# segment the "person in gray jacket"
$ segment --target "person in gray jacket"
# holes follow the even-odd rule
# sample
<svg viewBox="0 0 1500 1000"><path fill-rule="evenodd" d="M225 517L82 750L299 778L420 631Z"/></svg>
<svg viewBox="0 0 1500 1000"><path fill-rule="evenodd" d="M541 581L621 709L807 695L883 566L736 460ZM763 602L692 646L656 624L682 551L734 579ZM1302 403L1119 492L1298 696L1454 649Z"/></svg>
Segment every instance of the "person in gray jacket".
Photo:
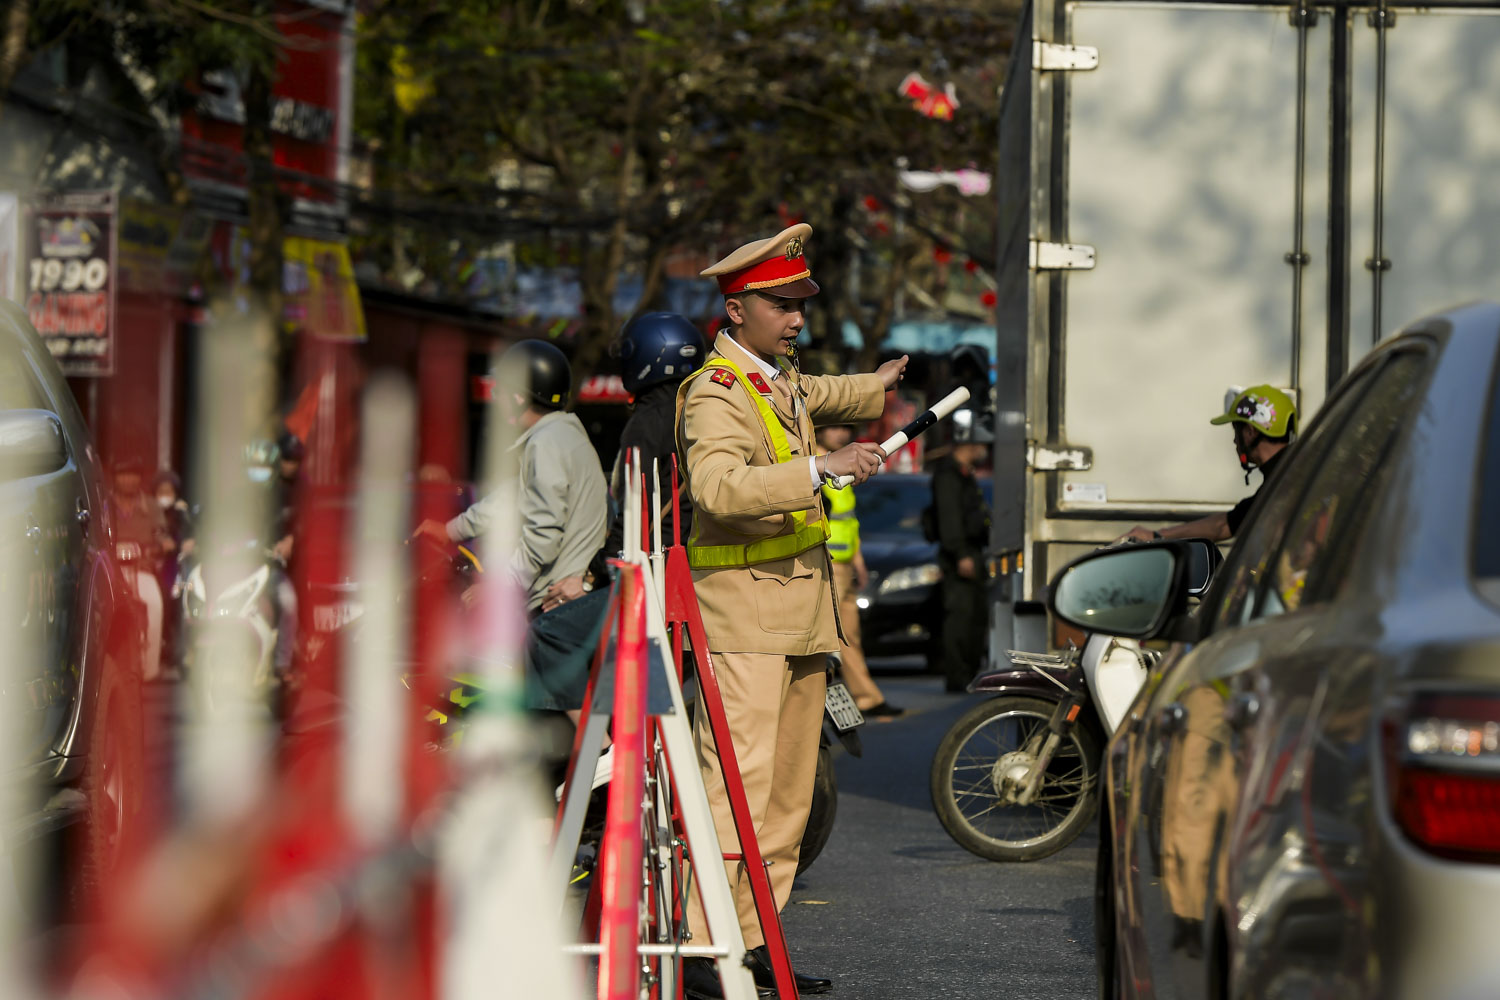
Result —
<svg viewBox="0 0 1500 1000"><path fill-rule="evenodd" d="M557 347L542 340L524 340L509 348L498 361L496 390L499 402L520 432L513 448L520 449L518 502L521 525L518 543L511 560L511 569L527 593L528 615L539 615L548 588L557 580L582 574L605 539L607 528L607 488L598 457L579 418L565 411L571 388L571 372L567 359ZM446 523L425 520L417 533L444 545L484 536L501 500L492 493Z"/></svg>

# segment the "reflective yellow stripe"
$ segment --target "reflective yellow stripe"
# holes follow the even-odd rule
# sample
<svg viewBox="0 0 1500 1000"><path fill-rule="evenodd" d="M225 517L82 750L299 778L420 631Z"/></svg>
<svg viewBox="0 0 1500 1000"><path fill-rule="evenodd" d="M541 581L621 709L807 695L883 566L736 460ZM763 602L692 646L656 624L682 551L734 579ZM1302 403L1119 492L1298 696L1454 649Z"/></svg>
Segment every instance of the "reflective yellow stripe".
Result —
<svg viewBox="0 0 1500 1000"><path fill-rule="evenodd" d="M743 545L689 546L688 553L691 569L704 569L740 567L797 555L823 544L827 538L820 523L803 527L791 535L780 535Z"/></svg>
<svg viewBox="0 0 1500 1000"><path fill-rule="evenodd" d="M694 569L729 568L755 564L797 555L824 543L828 537L829 527L826 517L809 527L806 511L795 511L790 516L795 530L792 534L780 535L744 544L705 546L696 544L703 518L695 518L692 538L688 542L687 549L690 566ZM793 459L787 437L774 410L766 399L750 385L742 369L732 361L721 357L710 362L688 377L693 379L715 368L726 368L735 374L739 383L751 399L760 415L770 438L776 463L784 463Z"/></svg>

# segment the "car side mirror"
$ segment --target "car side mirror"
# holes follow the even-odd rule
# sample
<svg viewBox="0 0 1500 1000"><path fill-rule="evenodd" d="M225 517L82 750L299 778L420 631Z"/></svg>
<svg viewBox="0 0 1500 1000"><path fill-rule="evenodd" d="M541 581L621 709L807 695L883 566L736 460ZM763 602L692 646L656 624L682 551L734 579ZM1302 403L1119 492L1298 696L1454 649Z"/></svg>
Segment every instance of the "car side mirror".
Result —
<svg viewBox="0 0 1500 1000"><path fill-rule="evenodd" d="M1223 554L1216 544L1207 539L1189 539L1185 541L1189 548L1188 595L1192 597L1201 597L1209 590L1219 568L1224 560Z"/></svg>
<svg viewBox="0 0 1500 1000"><path fill-rule="evenodd" d="M0 410L0 479L8 481L49 474L63 468L69 459L64 432L59 418L51 412L33 409Z"/></svg>
<svg viewBox="0 0 1500 1000"><path fill-rule="evenodd" d="M1185 607L1190 589L1195 550L1210 543L1197 540L1155 542L1099 551L1081 557L1064 568L1054 580L1049 601L1054 615L1068 624L1086 631L1139 639L1158 638ZM1204 566L1211 557L1199 551Z"/></svg>

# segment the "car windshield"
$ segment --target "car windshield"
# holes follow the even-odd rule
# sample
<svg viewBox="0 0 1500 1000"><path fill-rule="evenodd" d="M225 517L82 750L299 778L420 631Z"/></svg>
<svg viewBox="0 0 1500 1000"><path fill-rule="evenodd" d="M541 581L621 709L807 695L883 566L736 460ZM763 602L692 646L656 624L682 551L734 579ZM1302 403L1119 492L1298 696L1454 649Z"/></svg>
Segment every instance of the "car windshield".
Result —
<svg viewBox="0 0 1500 1000"><path fill-rule="evenodd" d="M923 536L921 513L932 501L930 477L926 475L886 474L876 476L857 488L856 501L861 536L866 538L878 535ZM987 477L980 477L979 481L987 506L991 501L991 480Z"/></svg>

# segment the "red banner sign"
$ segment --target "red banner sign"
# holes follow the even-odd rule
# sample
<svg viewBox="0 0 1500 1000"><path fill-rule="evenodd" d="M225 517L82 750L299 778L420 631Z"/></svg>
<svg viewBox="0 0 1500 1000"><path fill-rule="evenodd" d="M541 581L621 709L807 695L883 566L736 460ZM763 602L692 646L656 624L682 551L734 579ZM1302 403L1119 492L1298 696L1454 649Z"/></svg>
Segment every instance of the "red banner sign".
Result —
<svg viewBox="0 0 1500 1000"><path fill-rule="evenodd" d="M67 376L108 376L114 372L116 205L112 192L90 192L45 196L34 199L28 237L26 305L31 322Z"/></svg>
<svg viewBox="0 0 1500 1000"><path fill-rule="evenodd" d="M319 0L277 0L274 17L275 27L288 41L279 53L270 111L274 164L282 173L282 186L303 211L332 206L338 199L340 117L348 113L350 99L344 88L352 70L352 46L344 43L347 14L342 5ZM198 99L182 113L184 168L192 182L204 192L234 201L243 197L246 178L242 138L246 116L242 80L228 68L207 71L193 84Z"/></svg>

